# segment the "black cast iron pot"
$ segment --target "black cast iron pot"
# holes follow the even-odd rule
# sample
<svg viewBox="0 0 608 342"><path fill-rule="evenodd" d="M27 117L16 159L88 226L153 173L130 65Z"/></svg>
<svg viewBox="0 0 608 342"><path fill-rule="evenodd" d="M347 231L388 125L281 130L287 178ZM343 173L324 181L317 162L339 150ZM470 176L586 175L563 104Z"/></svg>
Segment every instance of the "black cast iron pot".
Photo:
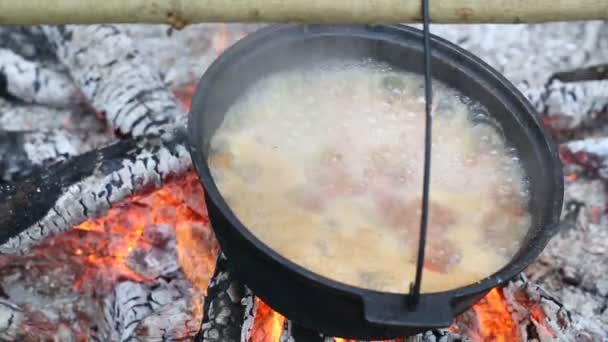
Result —
<svg viewBox="0 0 608 342"><path fill-rule="evenodd" d="M311 25L278 25L266 28L245 38L223 53L202 77L194 97L189 119L189 140L192 158L204 188L210 220L223 251L243 281L264 301L290 319L306 327L329 335L362 339L375 339L409 335L432 328L448 326L455 315L469 307L494 287L507 281L519 273L538 256L554 232L561 211L563 191L562 171L554 147L541 127L530 104L507 80L473 55L438 37L432 37L433 76L483 104L503 128L508 143L517 150L530 183L531 197L529 209L532 214L532 226L521 249L508 265L491 276L469 286L439 293L423 294L416 309L407 308L405 294L383 293L346 285L310 272L278 254L256 238L234 214L218 191L207 165L207 157L210 139L222 121L228 108L255 81L271 73L332 58L359 59L368 58L387 63L396 69L421 72L423 65L422 34L420 30L398 25L357 26Z"/></svg>

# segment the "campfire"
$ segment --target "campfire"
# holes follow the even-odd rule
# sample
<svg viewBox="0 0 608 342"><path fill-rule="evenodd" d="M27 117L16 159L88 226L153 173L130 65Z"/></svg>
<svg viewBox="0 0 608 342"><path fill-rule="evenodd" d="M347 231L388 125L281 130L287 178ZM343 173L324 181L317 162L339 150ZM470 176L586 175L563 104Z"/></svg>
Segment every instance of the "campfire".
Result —
<svg viewBox="0 0 608 342"><path fill-rule="evenodd" d="M87 220L64 233L49 237L22 256L4 256L0 259L3 279L10 279L11 284L3 283L10 290L19 287L23 291L37 293L33 298L20 297L20 293L8 293L13 298L27 301L28 317L24 314L20 334L36 333L48 338L68 332L79 340L94 335L98 340L153 337L161 331L170 332L173 338L193 338L200 328L203 317L203 303L214 298L204 298L212 292L214 271L228 272L228 269L216 270L215 262L219 251L206 215L202 189L194 172L188 172L179 178L169 181L159 189L129 198L112 208L101 218ZM526 292L524 279L521 285L492 290L487 296L456 321L449 331L459 333L478 341L493 340L511 341L522 336L519 327L524 319L543 328L542 332L554 337L562 328L555 332L539 303ZM249 318L243 315L236 324L241 326L249 319L248 341L280 341L291 334L286 319L263 302L250 294ZM74 321L52 322L39 309L38 295L48 302L64 302L76 295L92 306L90 311L72 307ZM154 316L154 305L174 307L172 313L179 312L179 317L172 317L171 326L152 326L161 323L146 316ZM103 312L111 326L122 326L117 336L100 327L94 332L89 325L97 319L98 312ZM117 322L113 311L132 312L133 316L121 317L127 321ZM152 303L141 303L143 293L150 298ZM523 305L524 309L511 307L510 301ZM61 309L60 316L69 314ZM554 314L566 314L558 309ZM42 278L44 284L36 284ZM347 341L337 337L335 341ZM51 286L47 290L40 286Z"/></svg>
<svg viewBox="0 0 608 342"><path fill-rule="evenodd" d="M283 317L256 296L232 274L229 261L222 255L209 224L202 189L185 150L184 118L194 89L193 83L216 54L254 28L245 25L199 25L177 32L165 27L120 26L1 28L0 67L0 150L1 200L0 289L0 339L26 341L44 340L107 341L151 340L242 341L350 341L338 337L321 335ZM545 82L553 73L608 59L589 44L586 59L580 59L567 48L556 50L583 34L586 40L607 46L608 40L596 34L606 23L505 27L437 27L437 33L464 44L517 82L542 115L559 142L567 183L563 228L536 263L504 287L494 289L446 328L395 341L430 341L460 339L476 341L569 340L592 341L607 338L608 318L605 306L608 290L605 180L608 145L599 126L608 108L608 81ZM504 45L485 46L481 38L485 33L501 34ZM565 55L562 61L547 62L546 56L558 53ZM513 62L525 60L530 64L524 74ZM184 58L176 56L175 46L187 46ZM523 34L532 42L516 44ZM535 83L525 77L543 79Z"/></svg>

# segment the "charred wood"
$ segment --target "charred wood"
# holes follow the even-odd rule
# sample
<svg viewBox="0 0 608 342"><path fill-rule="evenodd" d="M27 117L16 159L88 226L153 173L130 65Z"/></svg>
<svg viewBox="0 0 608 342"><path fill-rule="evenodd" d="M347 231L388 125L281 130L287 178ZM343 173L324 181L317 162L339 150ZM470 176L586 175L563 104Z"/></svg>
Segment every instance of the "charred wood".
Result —
<svg viewBox="0 0 608 342"><path fill-rule="evenodd" d="M23 310L19 306L4 299L0 299L0 339L9 341L12 340L17 340L19 333L19 327L24 318Z"/></svg>
<svg viewBox="0 0 608 342"><path fill-rule="evenodd" d="M29 175L43 167L55 162L65 160L73 156L79 155L91 149L80 137L69 132L63 129L56 129L48 131L0 131L0 176L2 180L13 180L16 178L22 178Z"/></svg>
<svg viewBox="0 0 608 342"><path fill-rule="evenodd" d="M600 65L595 65L583 68L579 68L574 70L568 71L558 72L554 73L550 80L558 80L562 82L572 82L605 80L608 79L608 64L602 64Z"/></svg>
<svg viewBox="0 0 608 342"><path fill-rule="evenodd" d="M104 117L111 128L121 135L131 134L135 136L158 132L164 127L185 119L185 112L163 82L159 71L151 69L134 42L118 25L103 25L81 26L69 25L67 26L44 26L43 30L54 48L59 59L68 69L71 76L90 104Z"/></svg>
<svg viewBox="0 0 608 342"><path fill-rule="evenodd" d="M486 25L433 25L430 31L449 40L474 53L502 73L511 81L517 84L526 81L534 88L543 86L555 72L572 70L578 68L601 64L605 64L608 59L608 34L608 23L604 21L584 21L586 22L564 23L505 25L490 24Z"/></svg>
<svg viewBox="0 0 608 342"><path fill-rule="evenodd" d="M93 148L107 144L112 136L105 133L105 128L87 109L66 108L62 109L39 105L10 102L0 97L0 181L13 181L28 175L44 166L88 151ZM37 131L35 127L43 127Z"/></svg>
<svg viewBox="0 0 608 342"><path fill-rule="evenodd" d="M526 341L571 341L581 337L588 337L592 340L600 340L605 337L597 323L579 314L571 314L562 303L539 286L530 282L525 276L521 275L495 292L505 307L496 317L491 310L481 314L485 304L468 310L457 318L453 326L448 329L431 330L424 333L393 341L420 342L453 341L466 341L467 337L492 338L497 336L492 335L492 327L484 326L483 315L495 320L506 319L507 321L495 324L504 324L500 334L509 333L510 338ZM260 334L261 327L255 324L256 303L261 303L254 298L249 290L232 277L224 256L218 258L217 268L211 283L204 308L206 318L195 341L256 341L263 340ZM286 321L279 341L307 341L318 342L325 341L332 342L337 339L319 333L298 325L290 321ZM488 310L494 309L495 304L489 304ZM229 294L230 290L240 289ZM509 338L501 334L500 338ZM240 326L241 332L237 333Z"/></svg>
<svg viewBox="0 0 608 342"><path fill-rule="evenodd" d="M185 146L185 133L181 128L173 131L155 135L121 141L100 149L86 153L49 167L45 173L35 175L19 183L0 185L0 226L3 227L0 233L0 253L16 253L23 252L48 236L62 232L90 217L95 217L104 213L114 204L133 194L138 193L149 187L159 187L170 175L179 175L186 171L191 165L189 154Z"/></svg>
<svg viewBox="0 0 608 342"><path fill-rule="evenodd" d="M30 61L35 61L45 66L58 71L63 71L65 70L58 61L52 48L42 30L39 26L12 26L6 25L0 27L0 47L8 49Z"/></svg>
<svg viewBox="0 0 608 342"><path fill-rule="evenodd" d="M569 228L563 230L552 239L539 259L526 271L531 281L540 285L554 296L572 313L573 324L581 336L592 336L586 340L608 340L608 311L605 306L608 301L608 265L605 260L608 249L608 232L606 228L606 209L608 202L605 189L605 182L600 179L582 178L567 185L565 193L564 219L571 222Z"/></svg>
<svg viewBox="0 0 608 342"><path fill-rule="evenodd" d="M106 133L103 125L99 120L94 117L94 113L91 109L86 107L68 108L57 108L41 105L12 102L4 98L0 97L0 130L13 131L26 131L64 129L85 131L89 133L98 133L95 135L102 135Z"/></svg>
<svg viewBox="0 0 608 342"><path fill-rule="evenodd" d="M104 265L84 262L94 254L101 258L111 251L90 249L82 254L74 253L76 249L99 246L116 237L109 232L105 234L99 231L81 234L74 229L66 234L48 239L35 247L32 254L21 256L0 256L0 286L2 293L0 308L0 340L23 341L53 340L58 341L119 341L150 340L165 341L188 340L194 335L200 326L200 294L185 277L177 264L176 231L170 225L147 225L129 255L122 275L114 273L114 269L108 268L104 271ZM122 260L119 256L114 261L120 268Z"/></svg>
<svg viewBox="0 0 608 342"><path fill-rule="evenodd" d="M129 281L119 283L105 300L103 305L105 318L112 334L108 340L117 341L152 340L165 341L186 340L196 332L197 327L190 322L194 309L190 303L192 299L192 293L189 293L189 285L178 277L168 281L161 279L157 280L155 286Z"/></svg>
<svg viewBox="0 0 608 342"><path fill-rule="evenodd" d="M561 145L559 151L561 159L566 166L578 166L577 170L571 171L594 176L598 176L604 179L608 179L608 137L596 137L594 138L589 138L567 142Z"/></svg>
<svg viewBox="0 0 608 342"><path fill-rule="evenodd" d="M597 127L600 123L604 123L608 109L608 80L594 81L588 81L568 83L555 79L543 87L537 88L529 88L527 84L521 84L520 88L539 112L544 116L544 120L546 124L556 131L570 131L580 128L584 128Z"/></svg>
<svg viewBox="0 0 608 342"><path fill-rule="evenodd" d="M54 70L45 68L41 64L27 60L8 49L0 48L0 95L4 95L30 103L42 104L55 107L64 107L67 105L78 103L81 99L81 94L72 81L67 75L58 72Z"/></svg>
<svg viewBox="0 0 608 342"><path fill-rule="evenodd" d="M242 302L246 295L246 288L234 276L224 255L220 254L217 259L216 268L207 291L207 296L204 300L204 318L199 332L196 336L194 340L198 342L219 341L232 342L237 341L241 341L242 331L246 311L245 306ZM251 303L252 299L250 295Z"/></svg>
<svg viewBox="0 0 608 342"><path fill-rule="evenodd" d="M292 340L300 342L324 342L326 339L324 335L292 322L291 323L289 328L288 333ZM284 340L290 340L288 338ZM333 339L330 340L333 341Z"/></svg>

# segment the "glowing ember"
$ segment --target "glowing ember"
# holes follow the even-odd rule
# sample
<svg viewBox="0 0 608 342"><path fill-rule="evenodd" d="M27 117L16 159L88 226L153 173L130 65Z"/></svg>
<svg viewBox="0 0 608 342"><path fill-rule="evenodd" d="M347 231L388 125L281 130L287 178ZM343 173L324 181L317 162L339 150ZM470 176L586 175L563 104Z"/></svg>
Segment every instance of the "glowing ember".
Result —
<svg viewBox="0 0 608 342"><path fill-rule="evenodd" d="M369 341L372 342L403 342L406 340L402 338L397 338L399 339L394 339L383 341L377 340ZM334 342L356 342L359 340L350 339L338 338L334 338Z"/></svg>
<svg viewBox="0 0 608 342"><path fill-rule="evenodd" d="M520 337L513 318L506 305L503 297L499 289L493 289L483 299L473 306L473 309L476 314L479 329L478 336L474 336L476 341L491 341L500 342L519 341Z"/></svg>
<svg viewBox="0 0 608 342"><path fill-rule="evenodd" d="M184 179L160 189L165 192L168 198L179 194L178 198L188 198L185 202L186 206L177 204L176 208L180 218L175 227L177 236L177 251L180 264L185 275L197 288L201 293L206 294L207 288L214 271L216 258L219 252L219 248L208 222L204 199L204 195L196 174L190 172Z"/></svg>
<svg viewBox="0 0 608 342"><path fill-rule="evenodd" d="M455 333L464 333L469 336L474 341L484 342L488 341L497 342L507 342L520 340L520 336L517 330L516 323L508 309L499 289L494 289L488 293L489 294L472 307L475 314L475 327L468 327L463 330L459 324L455 324L449 327L449 330ZM284 318L258 299L256 314L250 340L249 342L270 342L279 341L283 328ZM537 322L542 321L545 317L544 313L541 308L537 306L529 305L530 309L531 319ZM340 338L334 338L334 342L356 342L356 340ZM384 341L387 342L401 342L406 340L401 338ZM547 331L545 335L550 336L554 336L553 332ZM521 303L527 303L527 299L522 298Z"/></svg>
<svg viewBox="0 0 608 342"><path fill-rule="evenodd" d="M196 85L192 84L187 84L189 85L182 86L177 88L173 90L174 95L175 95L183 106L188 110L190 109L193 95L194 95L196 89Z"/></svg>
<svg viewBox="0 0 608 342"><path fill-rule="evenodd" d="M194 172L190 172L178 179L168 182L161 188L144 195L135 196L110 209L104 217L85 221L70 231L48 238L23 259L36 261L35 266L41 269L40 274L44 274L43 264L59 261L69 265L74 288L80 292L102 294L107 293L117 283L124 280L131 280L139 282L154 282L154 276L138 270L134 265L133 259L147 254L155 248L164 248L170 239L162 232L168 230L175 235L175 255L183 273L201 295L205 292L214 271L218 247L209 224L202 189ZM491 341L502 342L521 340L515 323L500 290L495 289L473 307L475 327L463 332L476 341ZM284 328L285 318L258 299L249 342L279 341ZM191 85L174 91L185 107L189 108L195 87ZM529 307L531 319L537 323L546 319L542 308L529 303L523 298L519 301ZM212 46L219 52L229 45L226 29L223 25ZM203 315L200 301L194 301L194 312L199 317ZM0 267L12 265L14 259L0 257ZM456 333L462 329L458 323L449 328ZM334 342L349 342L355 341L336 337ZM592 208L593 214L601 213L602 209ZM545 335L554 337L553 332L547 331ZM400 342L405 340L398 339L390 341ZM577 175L571 175L574 181Z"/></svg>
<svg viewBox="0 0 608 342"><path fill-rule="evenodd" d="M253 326L251 332L249 342L270 342L279 341L282 333L285 320L283 316L273 310L266 304L260 300L256 298L256 309Z"/></svg>
<svg viewBox="0 0 608 342"><path fill-rule="evenodd" d="M163 236L162 229L175 229L177 238L177 255L186 276L198 289L206 289L213 270L218 248L209 226L203 201L202 190L194 173L189 173L178 180L170 182L162 188L145 195L135 196L110 209L104 217L97 219L90 219L76 226L70 231L50 237L34 248L26 258L33 260L39 260L38 264L57 262L71 265L70 269L73 273L75 290L85 293L106 294L118 281L129 280L143 282L152 281L154 276L140 272L134 265L142 262L136 259L154 249L164 248L168 238Z"/></svg>

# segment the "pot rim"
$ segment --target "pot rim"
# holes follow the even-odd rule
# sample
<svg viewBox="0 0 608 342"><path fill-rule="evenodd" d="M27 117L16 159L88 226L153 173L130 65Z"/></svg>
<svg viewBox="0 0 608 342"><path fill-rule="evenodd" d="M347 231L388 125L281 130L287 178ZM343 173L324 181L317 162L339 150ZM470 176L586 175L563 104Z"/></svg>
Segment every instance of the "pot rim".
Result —
<svg viewBox="0 0 608 342"><path fill-rule="evenodd" d="M261 43L268 44L269 39L275 43L284 35L297 34L307 37L320 36L358 36L364 38L380 40L401 40L399 34L407 33L411 36L419 36L422 42L422 31L403 25L320 25L276 24L261 29L245 37L222 53L207 69L199 82L193 100L188 122L188 136L190 153L201 182L207 195L221 211L231 225L266 257L286 268L294 270L297 275L333 291L351 294L362 298L389 297L395 300L403 300L407 293L385 292L348 285L315 273L286 258L268 246L254 235L237 217L232 211L217 188L202 152L198 150L201 142L196 140L196 108L201 108L206 101L206 95L213 86L214 79L245 55L260 48ZM563 180L562 167L554 143L541 124L533 107L519 90L501 74L473 54L438 36L431 35L431 44L435 48L459 58L458 64L475 66L483 77L497 82L499 91L508 94L520 107L523 114L529 116L533 122L536 133L540 135L542 148L549 154L552 183L554 190L552 196L553 200L549 209L553 225L559 221L563 199ZM540 254L555 231L553 226L538 227L536 235L530 242L535 241L535 247L519 251L507 265L493 274L473 284L441 292L421 293L421 300L444 298L450 299L485 292L514 278Z"/></svg>

